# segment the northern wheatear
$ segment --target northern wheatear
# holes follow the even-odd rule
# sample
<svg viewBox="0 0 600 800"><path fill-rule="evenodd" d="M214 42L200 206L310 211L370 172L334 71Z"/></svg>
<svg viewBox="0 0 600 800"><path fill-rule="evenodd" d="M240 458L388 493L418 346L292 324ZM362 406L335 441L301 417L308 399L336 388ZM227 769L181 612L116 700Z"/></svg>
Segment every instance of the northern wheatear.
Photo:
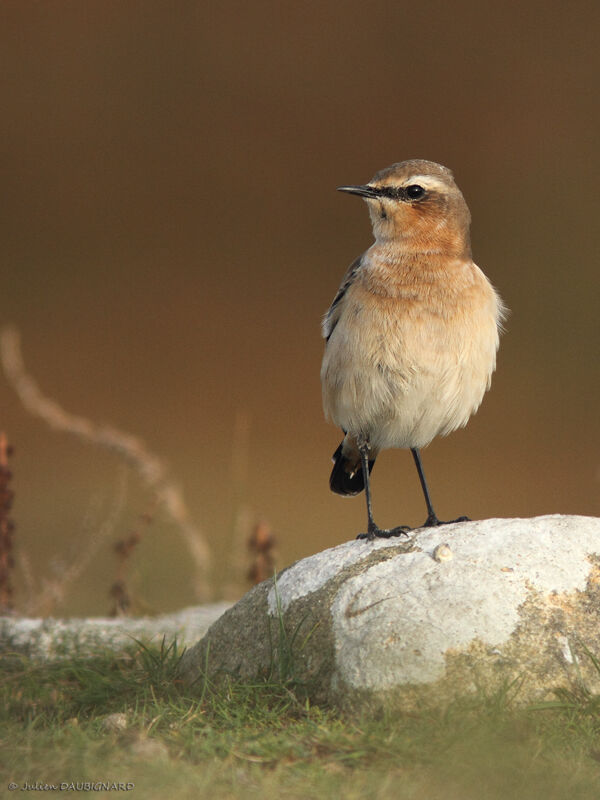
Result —
<svg viewBox="0 0 600 800"><path fill-rule="evenodd" d="M369 527L359 538L391 537L411 530L406 525L382 531L373 520L369 475L379 451L386 448L411 448L429 513L424 526L442 525L433 508L418 451L438 435L445 435L465 425L478 408L494 372L504 306L483 272L472 261L470 241L470 212L450 170L434 162L412 159L383 169L366 185L339 187L339 191L360 195L367 201L375 239L373 245L350 266L323 321L323 335L327 342L321 372L325 416L341 427L346 436L333 456L334 465L329 482L333 492L352 496L365 489ZM463 516L452 522L468 520Z"/></svg>

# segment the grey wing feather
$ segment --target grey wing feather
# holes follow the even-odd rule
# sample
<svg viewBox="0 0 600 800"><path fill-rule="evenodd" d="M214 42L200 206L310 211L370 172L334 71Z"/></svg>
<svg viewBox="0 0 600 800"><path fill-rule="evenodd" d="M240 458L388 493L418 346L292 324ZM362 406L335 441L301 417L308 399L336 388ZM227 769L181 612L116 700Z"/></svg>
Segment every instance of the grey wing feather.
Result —
<svg viewBox="0 0 600 800"><path fill-rule="evenodd" d="M341 302L347 291L354 281L359 270L362 264L362 254L350 266L344 276L337 293L330 307L324 316L322 323L322 336L328 341L339 319L341 311Z"/></svg>

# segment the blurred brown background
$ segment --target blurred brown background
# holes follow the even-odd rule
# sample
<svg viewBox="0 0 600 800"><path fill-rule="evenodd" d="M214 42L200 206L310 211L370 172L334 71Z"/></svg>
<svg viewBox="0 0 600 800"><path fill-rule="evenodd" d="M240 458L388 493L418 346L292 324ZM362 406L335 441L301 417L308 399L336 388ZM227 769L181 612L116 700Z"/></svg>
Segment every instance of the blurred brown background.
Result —
<svg viewBox="0 0 600 800"><path fill-rule="evenodd" d="M600 472L598 408L598 222L599 204L597 3L365 2L176 2L89 0L83 2L0 2L3 117L2 320L20 327L26 363L44 391L70 410L137 435L167 462L214 551L214 594L239 580L239 549L253 522L264 517L278 537L278 566L353 537L364 525L364 499L344 500L328 492L329 459L341 435L322 419L319 374L322 345L318 326L347 265L372 242L365 204L335 192L340 184L366 182L380 167L415 156L450 165L473 213L473 254L511 308L492 391L467 429L430 445L423 457L439 516L528 516L549 513L599 514ZM0 383L1 426L17 449L13 462L18 551L27 554L36 581L59 575L109 518L123 479L115 457L54 432L26 413L2 376ZM135 589L155 610L170 610L194 601L189 555L169 521L157 515L136 551ZM130 475L125 506L110 523L114 529L56 613L104 613L115 564L110 542L127 533L149 501ZM404 451L384 453L374 474L374 504L379 524L421 523L426 514L412 459ZM16 573L17 606L27 598L23 568Z"/></svg>

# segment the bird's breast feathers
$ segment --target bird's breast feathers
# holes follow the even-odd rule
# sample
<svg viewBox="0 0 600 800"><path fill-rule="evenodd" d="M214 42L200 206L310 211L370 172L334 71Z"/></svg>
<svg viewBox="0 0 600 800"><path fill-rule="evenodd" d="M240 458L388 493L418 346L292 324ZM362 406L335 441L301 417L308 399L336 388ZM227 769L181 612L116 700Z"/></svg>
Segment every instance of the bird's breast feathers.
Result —
<svg viewBox="0 0 600 800"><path fill-rule="evenodd" d="M377 276L361 270L338 301L322 365L323 400L326 415L347 430L355 430L362 420L402 417L407 425L416 425L422 407L428 406L433 437L464 425L480 404L485 391L489 386L495 364L502 307L493 287L477 267L470 262L453 274L451 280L429 280L426 274L422 283L411 280L384 281L385 293L378 292Z"/></svg>

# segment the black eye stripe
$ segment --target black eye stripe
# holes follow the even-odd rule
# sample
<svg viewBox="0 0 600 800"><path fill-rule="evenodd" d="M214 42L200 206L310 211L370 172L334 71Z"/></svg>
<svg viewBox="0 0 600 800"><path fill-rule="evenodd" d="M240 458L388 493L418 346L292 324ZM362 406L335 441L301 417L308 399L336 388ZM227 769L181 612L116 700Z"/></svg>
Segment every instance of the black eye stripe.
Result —
<svg viewBox="0 0 600 800"><path fill-rule="evenodd" d="M417 184L412 184L407 187L399 187L389 186L377 187L377 195L388 199L404 201L413 201L423 199L427 193L423 187Z"/></svg>
<svg viewBox="0 0 600 800"><path fill-rule="evenodd" d="M388 199L403 200L405 199L404 192L403 188L388 186L382 187L377 187L376 191L377 191L378 196L388 198Z"/></svg>

